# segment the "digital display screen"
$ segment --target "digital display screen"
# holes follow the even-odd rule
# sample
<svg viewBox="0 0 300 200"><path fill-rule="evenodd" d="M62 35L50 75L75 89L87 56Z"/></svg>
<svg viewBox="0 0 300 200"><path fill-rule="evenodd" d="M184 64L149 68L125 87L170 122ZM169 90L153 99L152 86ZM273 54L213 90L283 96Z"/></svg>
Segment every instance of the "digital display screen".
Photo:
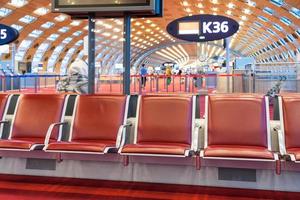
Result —
<svg viewBox="0 0 300 200"><path fill-rule="evenodd" d="M200 22L179 22L179 28L178 26L179 35L186 35L195 34L199 35L200 33Z"/></svg>
<svg viewBox="0 0 300 200"><path fill-rule="evenodd" d="M125 16L126 13L132 16L138 16L142 17L151 16L161 16L163 12L163 0L52 0L52 11L54 12L65 13L74 16L80 16L78 17L86 16L90 13L95 13L97 17L118 17Z"/></svg>
<svg viewBox="0 0 300 200"><path fill-rule="evenodd" d="M100 7L112 7L131 6L149 6L150 4L150 0L56 0L56 5L59 7L79 7L77 6L84 7L95 7L93 6Z"/></svg>

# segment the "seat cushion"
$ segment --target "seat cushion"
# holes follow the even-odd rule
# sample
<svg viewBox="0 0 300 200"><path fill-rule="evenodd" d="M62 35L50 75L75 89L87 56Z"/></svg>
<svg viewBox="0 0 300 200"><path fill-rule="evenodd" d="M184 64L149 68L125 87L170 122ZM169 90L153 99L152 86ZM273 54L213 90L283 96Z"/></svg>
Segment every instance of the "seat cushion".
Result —
<svg viewBox="0 0 300 200"><path fill-rule="evenodd" d="M174 155L184 155L186 150L188 150L191 148L190 145L186 144L174 143L141 143L137 144L131 144L125 145L123 149L122 148L122 153L135 154L155 154Z"/></svg>
<svg viewBox="0 0 300 200"><path fill-rule="evenodd" d="M300 148L289 148L291 149L287 149L287 152L290 154L294 154L294 155L296 159L296 161L300 161Z"/></svg>
<svg viewBox="0 0 300 200"><path fill-rule="evenodd" d="M55 142L51 143L48 145L47 150L58 151L70 151L86 152L104 152L107 147L115 147L116 145L115 141L95 140L76 140L78 141L66 142Z"/></svg>
<svg viewBox="0 0 300 200"><path fill-rule="evenodd" d="M250 146L239 146L219 145L214 145L210 146L204 150L204 157L214 157L233 158L237 158L256 159L268 159L273 160L274 158L274 154L264 147Z"/></svg>
<svg viewBox="0 0 300 200"><path fill-rule="evenodd" d="M29 150L32 146L36 144L40 145L44 144L44 138L17 138L19 139L0 140L0 150L1 148L8 149L20 149Z"/></svg>

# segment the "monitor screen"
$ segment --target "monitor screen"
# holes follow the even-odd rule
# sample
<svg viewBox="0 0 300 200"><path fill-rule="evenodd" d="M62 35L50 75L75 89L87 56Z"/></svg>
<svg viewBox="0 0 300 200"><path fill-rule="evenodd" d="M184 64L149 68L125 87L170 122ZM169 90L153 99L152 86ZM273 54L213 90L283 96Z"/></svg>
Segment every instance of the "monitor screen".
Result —
<svg viewBox="0 0 300 200"><path fill-rule="evenodd" d="M150 4L150 0L101 0L103 1L95 0L56 0L56 5L60 7L74 7L83 6L83 7L87 6L88 7L93 6L99 7L97 6L105 7L109 7L132 6L149 6Z"/></svg>

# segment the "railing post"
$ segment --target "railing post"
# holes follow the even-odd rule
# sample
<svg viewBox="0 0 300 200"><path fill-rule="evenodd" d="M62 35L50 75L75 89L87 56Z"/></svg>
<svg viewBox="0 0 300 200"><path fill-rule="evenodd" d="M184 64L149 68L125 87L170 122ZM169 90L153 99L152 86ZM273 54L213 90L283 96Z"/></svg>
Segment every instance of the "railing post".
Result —
<svg viewBox="0 0 300 200"><path fill-rule="evenodd" d="M156 75L156 91L158 94L159 90L159 75Z"/></svg>
<svg viewBox="0 0 300 200"><path fill-rule="evenodd" d="M37 93L37 76L34 76L35 84L34 83L35 93Z"/></svg>

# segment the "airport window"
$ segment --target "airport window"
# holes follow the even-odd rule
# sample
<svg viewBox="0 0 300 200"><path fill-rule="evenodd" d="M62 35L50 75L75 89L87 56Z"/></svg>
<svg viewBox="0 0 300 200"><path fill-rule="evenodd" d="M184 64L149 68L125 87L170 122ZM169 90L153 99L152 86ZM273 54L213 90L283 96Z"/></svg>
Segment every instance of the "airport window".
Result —
<svg viewBox="0 0 300 200"><path fill-rule="evenodd" d="M23 40L20 45L16 54L16 60L18 61L22 61L25 54L30 47L33 41L34 40L30 40L26 39L28 40Z"/></svg>
<svg viewBox="0 0 300 200"><path fill-rule="evenodd" d="M76 49L77 48L70 48L67 53L63 60L60 69L61 67L61 74L66 74L67 68L67 66L73 54L75 53Z"/></svg>
<svg viewBox="0 0 300 200"><path fill-rule="evenodd" d="M56 47L51 56L49 59L47 67L47 71L50 72L54 72L54 69L56 61L63 49L64 49L65 45L60 45Z"/></svg>
<svg viewBox="0 0 300 200"><path fill-rule="evenodd" d="M50 45L50 43L42 43L38 48L33 58L32 65L32 69L34 72L33 68L36 68L36 72L38 69L38 64L40 63L43 56L49 47Z"/></svg>

